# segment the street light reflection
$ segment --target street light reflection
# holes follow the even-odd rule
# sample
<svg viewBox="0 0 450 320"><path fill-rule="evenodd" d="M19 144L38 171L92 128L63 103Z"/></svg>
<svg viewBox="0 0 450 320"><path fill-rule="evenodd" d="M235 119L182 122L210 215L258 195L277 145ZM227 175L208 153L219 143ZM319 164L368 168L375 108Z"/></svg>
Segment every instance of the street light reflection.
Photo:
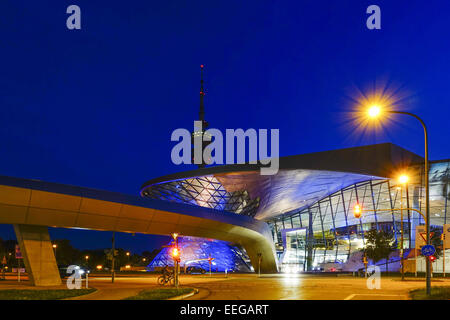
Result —
<svg viewBox="0 0 450 320"><path fill-rule="evenodd" d="M282 278L282 283L283 287L298 287L301 283L301 275L297 273L283 273Z"/></svg>

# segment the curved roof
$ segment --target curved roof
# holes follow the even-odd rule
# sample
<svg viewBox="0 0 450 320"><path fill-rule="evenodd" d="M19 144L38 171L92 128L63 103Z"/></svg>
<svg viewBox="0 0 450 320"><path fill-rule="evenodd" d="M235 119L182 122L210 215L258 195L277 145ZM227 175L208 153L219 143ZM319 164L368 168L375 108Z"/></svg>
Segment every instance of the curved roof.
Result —
<svg viewBox="0 0 450 320"><path fill-rule="evenodd" d="M275 176L260 176L260 165L240 164L209 167L169 175L150 180L141 187L141 194L150 187L174 181L204 176L214 176L224 187L229 192L246 190L252 199L259 197L261 202L254 218L261 219L266 219L295 210L300 210L337 191L350 185L364 181L391 178L401 168L414 163L422 162L423 158L409 151L390 143L380 144L321 152L284 157L280 158L280 170Z"/></svg>

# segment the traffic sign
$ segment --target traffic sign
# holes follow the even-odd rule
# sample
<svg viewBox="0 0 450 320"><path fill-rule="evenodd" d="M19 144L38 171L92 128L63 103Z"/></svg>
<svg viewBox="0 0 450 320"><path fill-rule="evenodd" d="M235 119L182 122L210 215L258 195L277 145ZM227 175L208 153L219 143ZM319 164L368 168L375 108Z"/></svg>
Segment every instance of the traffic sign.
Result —
<svg viewBox="0 0 450 320"><path fill-rule="evenodd" d="M432 256L435 252L436 251L434 246L432 245L426 245L422 247L422 254L425 256Z"/></svg>
<svg viewBox="0 0 450 320"><path fill-rule="evenodd" d="M22 259L23 257L21 252L20 249L19 245L16 245L15 248L15 258L18 259Z"/></svg>
<svg viewBox="0 0 450 320"><path fill-rule="evenodd" d="M427 235L425 227L425 226L420 225L422 226L417 226L416 228L415 245L416 249L421 249L421 247L427 244ZM430 237L432 238L434 234L434 232L430 232Z"/></svg>

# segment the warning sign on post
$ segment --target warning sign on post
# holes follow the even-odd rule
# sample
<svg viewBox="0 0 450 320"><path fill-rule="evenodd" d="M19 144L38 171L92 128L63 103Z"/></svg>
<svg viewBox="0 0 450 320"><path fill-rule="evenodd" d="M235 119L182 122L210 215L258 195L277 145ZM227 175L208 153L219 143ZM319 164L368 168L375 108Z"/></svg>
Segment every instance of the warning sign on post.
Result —
<svg viewBox="0 0 450 320"><path fill-rule="evenodd" d="M16 245L15 248L15 258L18 259L22 259L23 257L22 258L22 253L21 253L19 245Z"/></svg>
<svg viewBox="0 0 450 320"><path fill-rule="evenodd" d="M426 227L424 226L418 226L416 227L415 238L415 247L416 249L420 249L427 244L426 241Z"/></svg>
<svg viewBox="0 0 450 320"><path fill-rule="evenodd" d="M427 245L427 238L426 227L424 226L417 226L416 229L415 248L420 250L423 246ZM430 236L433 237L434 233L435 232L430 232Z"/></svg>

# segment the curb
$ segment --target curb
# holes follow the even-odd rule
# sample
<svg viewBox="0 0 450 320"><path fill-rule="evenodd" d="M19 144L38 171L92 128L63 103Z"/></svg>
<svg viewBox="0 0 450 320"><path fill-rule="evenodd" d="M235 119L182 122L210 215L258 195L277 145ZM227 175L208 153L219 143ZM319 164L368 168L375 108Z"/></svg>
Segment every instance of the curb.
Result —
<svg viewBox="0 0 450 320"><path fill-rule="evenodd" d="M190 293L188 293L183 295L177 296L171 298L165 299L168 300L182 300L190 297L198 293L199 291L198 289L194 288L194 290Z"/></svg>
<svg viewBox="0 0 450 320"><path fill-rule="evenodd" d="M98 293L99 291L98 289L94 287L90 287L89 289L95 289L94 291L86 294L72 297L63 299L60 300L85 300L81 298L85 297L95 294L93 293ZM75 288L74 290L76 290Z"/></svg>

